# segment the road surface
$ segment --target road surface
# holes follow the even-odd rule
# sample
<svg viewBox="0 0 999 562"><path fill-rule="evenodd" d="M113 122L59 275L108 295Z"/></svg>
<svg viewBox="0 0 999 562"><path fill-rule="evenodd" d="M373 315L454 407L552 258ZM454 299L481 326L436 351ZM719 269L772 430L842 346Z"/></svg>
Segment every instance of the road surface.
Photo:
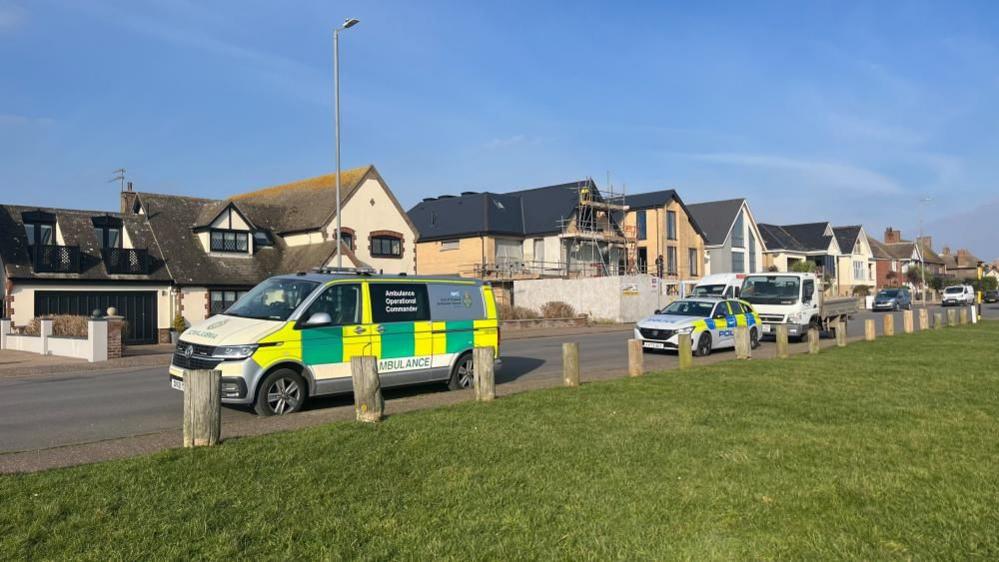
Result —
<svg viewBox="0 0 999 562"><path fill-rule="evenodd" d="M29 451L176 430L181 422L182 394L169 388L168 380L165 367L15 377L0 379L0 454L18 451ZM581 366L584 373L621 372L626 368L626 341L632 334L627 331L558 336L504 341L501 354L505 363L496 376L499 387L540 379L557 379L561 374L561 343L574 340L580 344ZM442 392L442 385L427 386L385 392L387 401L426 395L430 396ZM675 368L676 356L668 354L646 354L646 368L650 370ZM351 409L350 396L321 399L309 404L311 409ZM848 334L852 337L863 335L863 319L877 317L880 334L882 313L862 312L849 324ZM224 408L224 423L255 418L248 410ZM999 318L999 305L986 305L986 318ZM762 356L773 352L773 341L764 341L760 351ZM720 359L732 358L732 350L723 350L712 355ZM902 314L896 314L896 333L902 333ZM252 423L277 423L269 418ZM428 398L427 405L433 405L433 398Z"/></svg>

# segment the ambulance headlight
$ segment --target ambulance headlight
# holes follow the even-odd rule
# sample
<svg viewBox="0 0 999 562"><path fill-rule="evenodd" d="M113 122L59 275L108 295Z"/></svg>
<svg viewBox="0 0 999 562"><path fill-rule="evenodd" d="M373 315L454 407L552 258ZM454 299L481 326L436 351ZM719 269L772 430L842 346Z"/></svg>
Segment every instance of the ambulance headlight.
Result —
<svg viewBox="0 0 999 562"><path fill-rule="evenodd" d="M249 344L247 345L221 346L216 348L212 356L213 358L225 360L238 360L245 359L253 355L258 346L254 344Z"/></svg>

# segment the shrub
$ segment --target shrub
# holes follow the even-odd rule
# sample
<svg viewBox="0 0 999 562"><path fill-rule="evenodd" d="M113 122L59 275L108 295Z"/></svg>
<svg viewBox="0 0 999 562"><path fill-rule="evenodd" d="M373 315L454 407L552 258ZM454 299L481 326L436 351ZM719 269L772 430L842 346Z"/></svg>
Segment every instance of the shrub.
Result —
<svg viewBox="0 0 999 562"><path fill-rule="evenodd" d="M26 335L39 337L40 333L40 323L42 319L48 319L53 321L52 337L77 337L86 338L88 334L88 318L84 316L64 315L56 315L42 318L35 318L26 326L24 331Z"/></svg>
<svg viewBox="0 0 999 562"><path fill-rule="evenodd" d="M816 269L815 263L806 260L795 262L790 268L792 272L805 273L814 273Z"/></svg>
<svg viewBox="0 0 999 562"><path fill-rule="evenodd" d="M515 307L508 304L497 304L497 313L500 320L513 320L536 319L539 317L538 313L530 309L522 307Z"/></svg>
<svg viewBox="0 0 999 562"><path fill-rule="evenodd" d="M541 316L548 319L561 318L571 318L576 316L576 312L572 306L562 301L554 301L543 304L541 308Z"/></svg>
<svg viewBox="0 0 999 562"><path fill-rule="evenodd" d="M177 334L181 333L186 329L187 325L185 320L181 314L177 313L173 319L171 327Z"/></svg>

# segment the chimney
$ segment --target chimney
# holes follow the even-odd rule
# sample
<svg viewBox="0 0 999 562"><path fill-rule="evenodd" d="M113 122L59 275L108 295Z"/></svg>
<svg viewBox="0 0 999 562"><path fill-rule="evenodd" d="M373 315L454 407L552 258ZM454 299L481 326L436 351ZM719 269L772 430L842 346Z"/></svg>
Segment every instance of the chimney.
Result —
<svg viewBox="0 0 999 562"><path fill-rule="evenodd" d="M922 236L917 238L917 241L921 247L933 251L933 241L932 236Z"/></svg>
<svg viewBox="0 0 999 562"><path fill-rule="evenodd" d="M901 242L901 232L889 226L885 231L884 236L884 242L887 244L893 244Z"/></svg>
<svg viewBox="0 0 999 562"><path fill-rule="evenodd" d="M942 255L947 255L947 256L951 255L951 248L948 246L944 246L942 249Z"/></svg>
<svg viewBox="0 0 999 562"><path fill-rule="evenodd" d="M123 214L133 214L134 205L137 195L133 190L133 185L131 181L128 181L126 190L125 190L120 193L120 212Z"/></svg>
<svg viewBox="0 0 999 562"><path fill-rule="evenodd" d="M965 249L966 248L964 248L958 249L957 254L958 258L967 258L970 254L969 250Z"/></svg>

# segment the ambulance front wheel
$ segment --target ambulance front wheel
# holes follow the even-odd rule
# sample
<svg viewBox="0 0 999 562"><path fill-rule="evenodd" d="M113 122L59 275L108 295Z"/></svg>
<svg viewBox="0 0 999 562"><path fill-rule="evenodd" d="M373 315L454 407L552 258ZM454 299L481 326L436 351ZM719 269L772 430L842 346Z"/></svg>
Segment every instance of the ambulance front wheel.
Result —
<svg viewBox="0 0 999 562"><path fill-rule="evenodd" d="M459 390L471 388L474 383L474 367L473 356L471 352L468 352L459 357L454 366L447 386L451 390Z"/></svg>
<svg viewBox="0 0 999 562"><path fill-rule="evenodd" d="M289 369L277 369L265 377L258 390L254 408L255 412L262 416L283 415L292 413L300 410L305 402L307 390L306 382L298 373Z"/></svg>

